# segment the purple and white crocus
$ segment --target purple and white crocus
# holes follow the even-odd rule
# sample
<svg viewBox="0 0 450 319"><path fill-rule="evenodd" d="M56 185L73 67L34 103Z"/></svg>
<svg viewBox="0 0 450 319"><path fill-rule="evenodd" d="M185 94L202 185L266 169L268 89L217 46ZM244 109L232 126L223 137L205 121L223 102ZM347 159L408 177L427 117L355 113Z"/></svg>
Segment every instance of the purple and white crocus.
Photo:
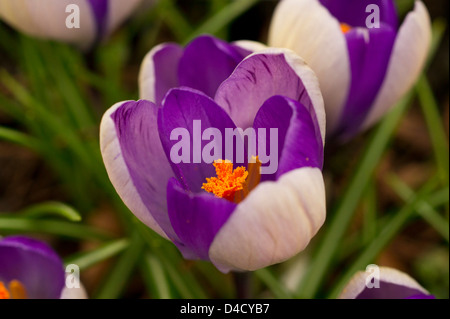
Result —
<svg viewBox="0 0 450 319"><path fill-rule="evenodd" d="M415 280L405 273L395 269L387 267L378 267L379 273L378 271L379 278L376 278L377 282L377 286L373 286L374 282L368 285L368 273L362 271L355 274L340 294L339 299L435 299L435 297L426 290Z"/></svg>
<svg viewBox="0 0 450 319"><path fill-rule="evenodd" d="M228 43L209 36L200 36L185 48L172 44L163 44L152 50L143 63L140 81L143 100L118 103L105 113L101 125L101 150L108 174L121 199L141 221L160 235L172 241L187 259L209 260L222 272L233 270L253 270L284 261L303 250L322 225L326 214L324 184L322 174L325 121L323 101L316 76L300 57L287 49L267 49L251 54L251 50L263 48L260 44L248 42ZM278 170L272 174L260 175L258 163L247 161L239 165L230 158L224 158L225 148L224 131L237 128L246 129L274 128L278 129L277 150ZM174 163L170 154L175 142L171 133L180 128L192 136L187 145L192 152L214 145L214 161L195 161L195 154L188 157L188 162ZM205 140L205 131L214 128L218 135ZM195 132L195 121L201 121L203 131ZM265 155L255 152L251 157Z"/></svg>
<svg viewBox="0 0 450 319"><path fill-rule="evenodd" d="M327 135L346 140L375 123L413 86L423 67L431 44L431 25L427 9L421 1L416 1L414 10L408 14L400 26L393 0L281 0L274 14L270 29L268 42L270 46L289 48L301 55L316 73L319 79L325 102L327 117Z"/></svg>
<svg viewBox="0 0 450 319"><path fill-rule="evenodd" d="M87 298L86 293L83 287L68 288L65 284L65 272L62 261L56 253L45 243L28 237L18 236L9 236L11 237L0 238L0 299L83 299Z"/></svg>
<svg viewBox="0 0 450 319"><path fill-rule="evenodd" d="M20 31L32 36L75 44L83 48L88 48L95 42L106 36L116 29L120 24L136 10L143 0L129 0L125 1L121 0L2 0L0 3L0 19L6 22ZM79 28L68 28L66 24L68 17L70 21L71 8L74 5L78 6L80 22Z"/></svg>

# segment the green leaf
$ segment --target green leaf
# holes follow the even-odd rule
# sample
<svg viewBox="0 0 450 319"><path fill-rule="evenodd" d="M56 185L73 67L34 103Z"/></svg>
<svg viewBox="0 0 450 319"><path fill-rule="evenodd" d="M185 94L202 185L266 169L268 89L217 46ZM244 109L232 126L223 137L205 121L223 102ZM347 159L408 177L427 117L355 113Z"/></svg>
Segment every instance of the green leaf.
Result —
<svg viewBox="0 0 450 319"><path fill-rule="evenodd" d="M291 293L288 291L270 271L269 269L265 268L258 270L254 272L257 277L265 284L267 285L267 286L274 295L276 298L283 299L291 299L292 297Z"/></svg>
<svg viewBox="0 0 450 319"><path fill-rule="evenodd" d="M417 209L418 205L429 192L437 185L437 179L432 179L424 186L414 198L411 198L409 202L399 211L393 214L391 218L381 231L377 237L365 248L363 252L346 272L340 278L339 282L332 291L329 298L336 298L350 279L358 270L363 269L369 264L372 263L379 254L384 248L406 224Z"/></svg>
<svg viewBox="0 0 450 319"><path fill-rule="evenodd" d="M78 212L73 208L63 203L50 201L50 202L41 203L27 208L18 213L21 214L25 217L38 217L50 215L60 216L65 218L71 221L76 222L81 221L82 218L79 212Z"/></svg>
<svg viewBox="0 0 450 319"><path fill-rule="evenodd" d="M43 233L78 239L87 240L107 240L113 238L110 234L92 227L70 223L71 222L44 220L20 217L15 217L0 215L0 231L18 233Z"/></svg>
<svg viewBox="0 0 450 319"><path fill-rule="evenodd" d="M428 127L428 131L430 135L438 168L439 175L444 184L448 184L449 180L449 149L447 137L443 124L442 116L440 114L438 105L431 88L425 75L421 75L417 84L416 89L420 102L423 113Z"/></svg>
<svg viewBox="0 0 450 319"><path fill-rule="evenodd" d="M158 299L168 299L172 298L170 290L170 285L168 281L167 275L163 265L160 260L150 253L146 253L143 258L143 262L141 265L141 271L143 274L147 288L152 297Z"/></svg>
<svg viewBox="0 0 450 319"><path fill-rule="evenodd" d="M417 206L417 212L449 243L449 222L435 210L433 208L427 201L420 201ZM405 201L408 201L413 198L418 196L414 191L409 188L398 176L394 175L390 175L388 179L388 183L391 187L397 194L401 198Z"/></svg>
<svg viewBox="0 0 450 319"><path fill-rule="evenodd" d="M134 234L128 247L119 258L112 270L104 280L103 284L96 295L96 298L101 299L118 299L124 291L128 282L128 281L137 265L144 248L144 244L140 237L136 234Z"/></svg>
<svg viewBox="0 0 450 319"><path fill-rule="evenodd" d="M19 145L37 152L37 153L41 152L41 145L40 141L32 137L18 131L4 127L0 126L0 139Z"/></svg>
<svg viewBox="0 0 450 319"><path fill-rule="evenodd" d="M88 269L90 267L102 261L112 257L120 253L124 250L129 247L129 239L119 239L107 243L94 250L86 252L82 252L75 255L69 257L65 259L64 263L67 265L71 264L75 264L82 270Z"/></svg>
<svg viewBox="0 0 450 319"><path fill-rule="evenodd" d="M158 2L158 3L155 9L162 15L166 23L170 28L172 32L178 40L181 43L188 35L192 33L192 27L190 23L186 20L184 14L180 12L176 5L174 4L173 0L162 0Z"/></svg>
<svg viewBox="0 0 450 319"><path fill-rule="evenodd" d="M367 244L371 242L377 233L377 227L378 223L377 218L377 203L376 184L372 182L368 185L366 197L364 203L364 207L363 230L363 242Z"/></svg>
<svg viewBox="0 0 450 319"><path fill-rule="evenodd" d="M146 226L141 223L135 224L140 234L145 241L150 251L158 257L169 277L171 281L182 298L191 299L204 299L207 295L202 288L198 281L190 271L182 268L183 259L172 243L164 242L162 246L158 245L150 231ZM177 267L173 266L175 265L180 265Z"/></svg>

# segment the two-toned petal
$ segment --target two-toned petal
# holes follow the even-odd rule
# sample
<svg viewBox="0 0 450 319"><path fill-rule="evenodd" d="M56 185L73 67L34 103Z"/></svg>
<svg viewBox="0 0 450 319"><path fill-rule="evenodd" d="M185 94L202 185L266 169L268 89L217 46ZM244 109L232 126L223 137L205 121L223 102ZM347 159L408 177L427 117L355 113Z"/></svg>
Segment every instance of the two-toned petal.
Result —
<svg viewBox="0 0 450 319"><path fill-rule="evenodd" d="M139 78L139 82L140 98L151 101L159 105L162 101L167 92L171 89L179 86L178 71L178 65L183 53L183 48L177 44L169 43L161 44L153 48L145 57L141 67Z"/></svg>
<svg viewBox="0 0 450 319"><path fill-rule="evenodd" d="M352 79L350 90L345 104L339 117L339 123L331 133L344 139L355 135L360 129L369 112L385 78L393 47L396 37L396 31L392 27L383 25L379 28L370 29L362 28L355 28L346 33L346 38L350 60Z"/></svg>
<svg viewBox="0 0 450 319"><path fill-rule="evenodd" d="M350 88L351 80L350 63L345 36L342 32L339 23L318 0L282 0L277 7L270 26L268 42L269 46L291 49L302 57L314 71L319 79L327 113L327 127L330 132L335 129Z"/></svg>
<svg viewBox="0 0 450 319"><path fill-rule="evenodd" d="M287 173L275 182L264 182L254 189L244 201L240 203L228 220L217 234L210 247L209 254L211 260L218 269L224 272L232 270L254 270L287 260L303 250L308 244L324 222L326 213L325 200L325 191L321 169L305 167Z"/></svg>
<svg viewBox="0 0 450 319"><path fill-rule="evenodd" d="M376 272L369 273L361 271L355 274L340 294L339 298L342 299L434 299L434 297L415 280L405 273L395 269L386 267L379 267ZM372 282L376 279L376 283ZM367 284L369 281L370 285Z"/></svg>
<svg viewBox="0 0 450 319"><path fill-rule="evenodd" d="M25 0L6 0L0 2L0 15L1 19L20 31L35 37L46 38L72 43L81 44L85 46L93 42L97 35L97 23L94 17L95 15L90 2L83 0L45 0L41 1ZM66 28L66 20L68 16L65 9L72 4L76 4L80 10L80 28L75 30Z"/></svg>
<svg viewBox="0 0 450 319"><path fill-rule="evenodd" d="M416 1L414 11L410 12L401 26L398 33L390 60L385 80L363 125L363 129L370 127L375 123L396 103L411 89L418 77L425 63L431 44L431 24L428 12L424 4L420 1Z"/></svg>
<svg viewBox="0 0 450 319"><path fill-rule="evenodd" d="M253 52L252 50L263 46L255 42L246 41L242 43L237 42L230 44L224 41L208 35L204 35L196 38L184 48L175 44L169 43L165 43L155 47L149 52L142 63L139 80L140 92L140 97L154 102L159 105L168 91L172 88L183 86L198 90L213 98L217 89L224 80L229 77L236 67L245 57Z"/></svg>
<svg viewBox="0 0 450 319"><path fill-rule="evenodd" d="M378 7L380 20L380 24L384 24L389 26L395 30L398 26L398 19L394 0L342 0L338 1L332 0L320 0L321 4L328 9L329 12L341 22L353 27L367 27L367 20L372 12L372 8L375 4Z"/></svg>
<svg viewBox="0 0 450 319"><path fill-rule="evenodd" d="M116 104L104 114L100 128L100 145L104 163L111 181L119 195L131 211L145 224L164 237L176 240L176 236L171 226L167 213L166 190L168 180L174 176L161 144L157 124L157 108L153 103L146 101L129 101Z"/></svg>
<svg viewBox="0 0 450 319"><path fill-rule="evenodd" d="M317 78L314 73L299 56L289 50L272 48L252 54L239 64L229 78L224 81L217 91L215 98L216 102L224 108L237 126L244 129L251 127L260 108L271 96L281 95L299 102L307 108L316 122L324 142L325 134L325 114L322 97Z"/></svg>
<svg viewBox="0 0 450 319"><path fill-rule="evenodd" d="M141 4L142 0L131 0L127 1L117 0L42 0L38 1L32 0L2 0L0 3L0 18L5 21L18 30L32 36L66 42L75 44L85 49L89 48L94 42L99 40L113 31ZM79 16L79 25L70 25L78 20Z"/></svg>

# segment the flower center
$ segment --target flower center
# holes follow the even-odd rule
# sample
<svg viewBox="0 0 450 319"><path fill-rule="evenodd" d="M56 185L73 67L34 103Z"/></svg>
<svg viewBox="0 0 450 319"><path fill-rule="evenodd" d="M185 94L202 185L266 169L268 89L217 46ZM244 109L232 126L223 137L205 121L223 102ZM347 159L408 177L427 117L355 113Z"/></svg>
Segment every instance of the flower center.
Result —
<svg viewBox="0 0 450 319"><path fill-rule="evenodd" d="M345 34L353 29L352 28L350 25L343 23L340 24L341 30L344 34Z"/></svg>
<svg viewBox="0 0 450 319"><path fill-rule="evenodd" d="M207 182L203 184L202 189L217 196L217 197L226 199L226 200L237 203L241 202L260 182L260 171L261 163L258 159L258 157L253 157L254 163L248 163L248 171L243 167L239 167L233 170L233 163L228 160L216 160L213 164L216 170L217 177L206 178Z"/></svg>
<svg viewBox="0 0 450 319"><path fill-rule="evenodd" d="M25 286L19 281L17 280L12 280L9 284L7 289L2 281L0 281L0 300L5 299L27 299L27 294Z"/></svg>

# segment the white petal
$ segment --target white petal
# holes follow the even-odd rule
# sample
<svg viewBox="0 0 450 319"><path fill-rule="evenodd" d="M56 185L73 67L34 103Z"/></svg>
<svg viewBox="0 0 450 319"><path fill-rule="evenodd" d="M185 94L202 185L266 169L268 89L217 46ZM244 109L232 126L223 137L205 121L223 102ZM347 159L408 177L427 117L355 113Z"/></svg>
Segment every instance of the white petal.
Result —
<svg viewBox="0 0 450 319"><path fill-rule="evenodd" d="M324 222L326 214L325 193L323 178L320 170L316 168L300 168L284 175L276 182L265 182L260 184L236 209L229 219L216 236L210 248L209 253L211 260L221 271L226 272L230 270L254 270L287 260L301 251L305 248Z"/></svg>
<svg viewBox="0 0 450 319"><path fill-rule="evenodd" d="M155 54L165 48L167 44L163 43L158 45L151 49L151 51L147 53L141 65L139 76L139 95L140 99L144 99L153 102L156 100L155 95L155 73L154 58Z"/></svg>
<svg viewBox="0 0 450 319"><path fill-rule="evenodd" d="M128 208L146 225L165 238L168 239L166 234L152 216L142 201L134 185L122 155L121 147L118 140L114 122L111 116L116 110L126 102L122 102L114 105L104 114L100 127L100 144L103 160L109 177L119 195Z"/></svg>
<svg viewBox="0 0 450 319"><path fill-rule="evenodd" d="M400 29L395 42L391 59L386 76L385 80L368 116L364 124L362 129L366 129L375 123L393 106L398 102L400 98L408 92L412 87L420 74L426 60L431 44L431 24L428 12L424 4L420 1L416 1L414 11L408 14Z"/></svg>
<svg viewBox="0 0 450 319"><path fill-rule="evenodd" d="M50 39L72 43L86 47L94 41L96 34L96 26L89 4L84 0L42 0L38 1L28 0L2 0L0 3L0 17L12 26L25 33L32 36ZM80 29L69 29L66 25L66 20L70 13L66 13L66 7L70 4L77 4L80 8Z"/></svg>
<svg viewBox="0 0 450 319"><path fill-rule="evenodd" d="M339 22L316 0L282 0L274 13L269 32L269 46L282 47L290 49L301 55L318 76L324 99L327 115L327 127L330 133L335 128L343 109L350 87L351 73L349 56L345 37L340 28Z"/></svg>
<svg viewBox="0 0 450 319"><path fill-rule="evenodd" d="M240 40L232 43L233 44L251 52L258 52L264 50L268 48L267 46L261 43L256 41L244 40Z"/></svg>
<svg viewBox="0 0 450 319"><path fill-rule="evenodd" d="M429 292L427 291L411 277L405 273L395 269L387 267L379 267L380 275L380 281L408 287L414 289L418 290L425 294L429 294ZM366 280L369 274L366 272L360 271L355 274L350 281L345 287L338 298L341 299L355 299L366 287Z"/></svg>
<svg viewBox="0 0 450 319"><path fill-rule="evenodd" d="M63 289L61 294L60 299L88 299L88 296L86 291L83 285L80 282L80 287L78 288L68 288L66 285Z"/></svg>

